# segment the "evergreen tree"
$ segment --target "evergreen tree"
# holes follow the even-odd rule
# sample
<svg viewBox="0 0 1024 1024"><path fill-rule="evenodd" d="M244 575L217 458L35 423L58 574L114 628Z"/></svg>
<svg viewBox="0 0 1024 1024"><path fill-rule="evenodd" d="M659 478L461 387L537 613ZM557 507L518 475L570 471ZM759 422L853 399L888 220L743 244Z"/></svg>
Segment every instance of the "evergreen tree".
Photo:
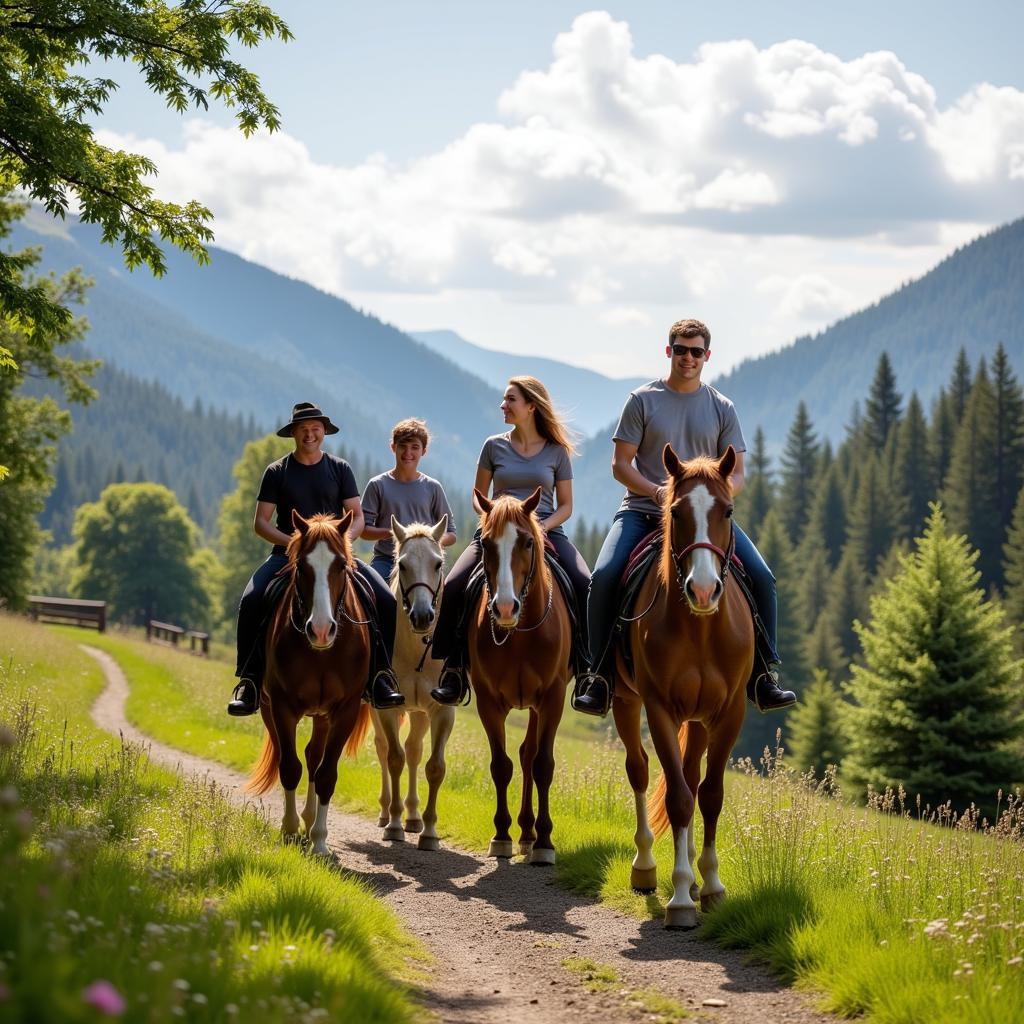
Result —
<svg viewBox="0 0 1024 1024"><path fill-rule="evenodd" d="M809 521L802 546L810 545L823 551L826 557L829 569L834 569L838 563L847 534L847 515L841 480L841 470L838 462L833 462L817 486Z"/></svg>
<svg viewBox="0 0 1024 1024"><path fill-rule="evenodd" d="M815 670L813 681L807 686L800 703L789 717L789 740L786 745L790 762L801 771L813 771L816 778L823 779L829 765L839 767L845 750L845 739L842 724L845 707L839 692L825 671Z"/></svg>
<svg viewBox="0 0 1024 1024"><path fill-rule="evenodd" d="M995 403L995 474L996 500L999 510L1000 522L1004 531L1010 526L1015 501L1024 479L1024 393L1012 370L1004 346L999 344L992 365L992 379Z"/></svg>
<svg viewBox="0 0 1024 1024"><path fill-rule="evenodd" d="M830 679L844 678L848 671L848 661L844 656L834 629L828 617L824 614L819 615L815 626L805 639L804 650L804 662L812 670L823 670Z"/></svg>
<svg viewBox="0 0 1024 1024"><path fill-rule="evenodd" d="M918 536L928 515L928 502L936 495L929 467L928 446L928 427L915 391L908 402L906 413L896 432L891 486L896 514L896 535L909 539Z"/></svg>
<svg viewBox="0 0 1024 1024"><path fill-rule="evenodd" d="M958 353L948 390L954 420L958 425L963 416L972 385L972 373L965 349L961 347Z"/></svg>
<svg viewBox="0 0 1024 1024"><path fill-rule="evenodd" d="M884 448L891 432L900 419L902 396L897 392L895 377L887 352L883 351L879 358L865 407L864 428L867 442L874 451L879 452Z"/></svg>
<svg viewBox="0 0 1024 1024"><path fill-rule="evenodd" d="M933 406L928 442L928 463L932 493L936 494L941 493L947 478L958 421L955 413L953 398L943 389L939 394Z"/></svg>
<svg viewBox="0 0 1024 1024"><path fill-rule="evenodd" d="M801 401L789 433L781 460L782 470L782 481L779 505L783 523L791 544L798 543L810 514L820 449L805 403Z"/></svg>
<svg viewBox="0 0 1024 1024"><path fill-rule="evenodd" d="M1005 584L1004 597L1004 607L1008 620L1016 628L1015 638L1017 653L1024 655L1024 486L1018 494L1011 524L1003 550L1003 564Z"/></svg>
<svg viewBox="0 0 1024 1024"><path fill-rule="evenodd" d="M840 562L829 583L825 606L818 621L818 626L824 621L839 648L844 667L852 660L857 650L857 638L853 626L854 621L863 616L867 599L867 581L859 559L852 546L848 545L844 550Z"/></svg>
<svg viewBox="0 0 1024 1024"><path fill-rule="evenodd" d="M1019 685L1022 665L1014 660L1002 610L985 600L973 554L964 538L949 533L939 506L935 506L913 554L905 559L903 570L871 604L870 624L856 626L864 651L864 665L855 665L849 691L856 705L850 712L849 753L843 764L844 776L859 787L871 783L876 789L903 784L911 795L918 794L934 807L950 798L959 809L972 802L986 809L993 806L998 788L1008 791L1019 778L1020 765L1009 749L1023 728L1014 690Z"/></svg>
<svg viewBox="0 0 1024 1024"><path fill-rule="evenodd" d="M747 464L745 485L736 501L736 519L748 535L757 536L773 501L773 485L771 477L770 461L766 453L764 432L759 425L754 436L754 445Z"/></svg>
<svg viewBox="0 0 1024 1024"><path fill-rule="evenodd" d="M801 570L795 581L799 613L802 630L808 632L813 629L825 603L831 571L825 551L819 546L810 543L806 541L798 550L797 562Z"/></svg>
<svg viewBox="0 0 1024 1024"><path fill-rule="evenodd" d="M996 446L995 397L985 365L982 360L956 434L950 466L942 497L950 528L956 533L965 534L973 547L980 551L978 566L986 586L1002 584L1001 552L1003 535L997 501L995 453Z"/></svg>
<svg viewBox="0 0 1024 1024"><path fill-rule="evenodd" d="M875 572L879 563L889 550L896 537L895 511L892 495L878 458L869 459L862 470L857 495L850 516L849 545L865 575L870 578Z"/></svg>

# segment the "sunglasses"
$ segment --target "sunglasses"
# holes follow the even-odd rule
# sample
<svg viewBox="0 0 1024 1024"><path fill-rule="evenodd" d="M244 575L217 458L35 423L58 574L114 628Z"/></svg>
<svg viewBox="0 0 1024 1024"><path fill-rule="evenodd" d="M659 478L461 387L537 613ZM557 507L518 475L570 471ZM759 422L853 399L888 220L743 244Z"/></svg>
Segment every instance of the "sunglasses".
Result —
<svg viewBox="0 0 1024 1024"><path fill-rule="evenodd" d="M682 356L688 353L693 359L697 360L703 358L706 352L704 347L691 346L687 346L679 344L673 344L671 347L672 353L676 356Z"/></svg>

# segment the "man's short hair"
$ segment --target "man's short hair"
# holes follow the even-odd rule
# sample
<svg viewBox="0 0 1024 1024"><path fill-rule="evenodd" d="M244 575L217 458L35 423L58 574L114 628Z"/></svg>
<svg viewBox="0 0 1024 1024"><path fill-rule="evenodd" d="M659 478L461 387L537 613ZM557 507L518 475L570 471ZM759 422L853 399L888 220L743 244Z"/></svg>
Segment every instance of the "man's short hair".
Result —
<svg viewBox="0 0 1024 1024"><path fill-rule="evenodd" d="M406 443L416 440L420 441L425 450L428 446L430 435L425 421L417 418L408 418L401 421L394 426L392 433L392 443L396 445L400 443Z"/></svg>
<svg viewBox="0 0 1024 1024"><path fill-rule="evenodd" d="M703 338L705 350L710 347L711 337L708 327L701 321L694 319L683 319L674 323L670 329L669 340L670 346L678 338L690 339L699 336Z"/></svg>

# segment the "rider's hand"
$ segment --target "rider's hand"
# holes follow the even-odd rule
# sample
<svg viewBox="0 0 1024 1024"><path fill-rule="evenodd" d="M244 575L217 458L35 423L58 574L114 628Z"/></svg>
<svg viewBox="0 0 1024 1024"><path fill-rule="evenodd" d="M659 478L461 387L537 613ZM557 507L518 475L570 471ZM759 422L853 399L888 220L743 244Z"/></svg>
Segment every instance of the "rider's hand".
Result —
<svg viewBox="0 0 1024 1024"><path fill-rule="evenodd" d="M654 501L661 507L663 508L668 491L667 485L661 485L656 490L653 497Z"/></svg>

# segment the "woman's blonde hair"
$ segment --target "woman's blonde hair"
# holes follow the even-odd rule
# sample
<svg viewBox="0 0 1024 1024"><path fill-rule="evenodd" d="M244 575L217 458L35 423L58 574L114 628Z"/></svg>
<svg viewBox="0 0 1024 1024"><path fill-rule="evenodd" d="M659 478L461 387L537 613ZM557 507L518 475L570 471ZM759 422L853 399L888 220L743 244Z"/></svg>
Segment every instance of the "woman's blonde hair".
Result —
<svg viewBox="0 0 1024 1024"><path fill-rule="evenodd" d="M517 387L526 401L535 405L535 425L541 437L564 448L571 457L578 454L574 436L556 411L546 387L537 378L530 376L514 376L509 379L508 384Z"/></svg>

